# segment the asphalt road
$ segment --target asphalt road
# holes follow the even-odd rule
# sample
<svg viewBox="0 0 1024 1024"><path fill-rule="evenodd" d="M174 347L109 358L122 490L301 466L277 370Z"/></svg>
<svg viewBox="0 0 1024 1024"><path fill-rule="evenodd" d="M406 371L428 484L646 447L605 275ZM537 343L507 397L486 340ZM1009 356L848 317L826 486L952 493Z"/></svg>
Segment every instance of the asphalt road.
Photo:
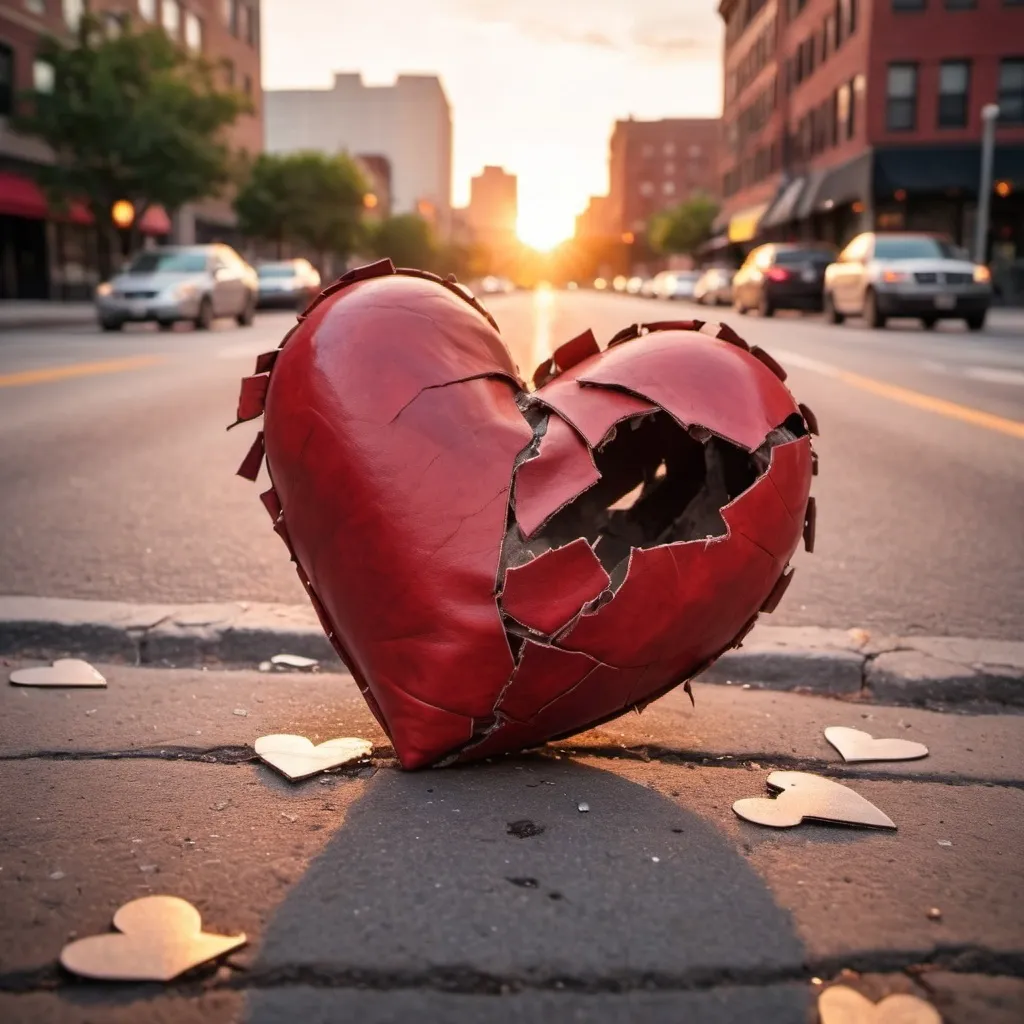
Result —
<svg viewBox="0 0 1024 1024"><path fill-rule="evenodd" d="M229 599L298 602L306 600L280 542L271 532L255 487L233 475L257 428L224 431L233 416L239 382L259 352L275 347L292 321L290 314L265 314L248 330L225 323L207 335L183 329L165 335L144 327L106 336L87 326L0 334L0 593L160 602ZM814 555L797 554L797 577L771 623L866 627L879 631L1020 639L1024 612L1024 331L997 322L982 334L969 334L957 323L927 333L913 323L873 333L856 322L833 328L816 319L781 315L767 321L722 310L712 317L729 321L750 341L770 350L790 371L789 385L820 419L817 547ZM681 304L578 291L525 293L487 300L524 373L528 376L553 346L590 326L602 342L628 323L711 315Z"/></svg>

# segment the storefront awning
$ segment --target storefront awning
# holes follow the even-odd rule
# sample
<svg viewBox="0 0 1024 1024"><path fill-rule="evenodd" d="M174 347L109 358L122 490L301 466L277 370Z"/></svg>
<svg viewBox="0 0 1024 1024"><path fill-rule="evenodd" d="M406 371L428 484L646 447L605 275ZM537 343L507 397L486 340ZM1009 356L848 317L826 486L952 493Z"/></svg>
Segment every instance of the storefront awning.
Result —
<svg viewBox="0 0 1024 1024"><path fill-rule="evenodd" d="M28 177L11 172L0 172L0 213L37 220L52 219L86 225L94 223L91 213L82 202L72 201L64 212L53 210L48 203L44 192L36 182ZM161 235L169 233L171 226L170 219L161 206L151 206L144 214L138 226L144 234Z"/></svg>
<svg viewBox="0 0 1024 1024"><path fill-rule="evenodd" d="M804 176L800 176L787 183L778 194L760 221L760 230L783 225L797 219L796 214L797 204L804 190L807 180Z"/></svg>
<svg viewBox="0 0 1024 1024"><path fill-rule="evenodd" d="M801 200L801 216L808 216L813 212L824 211L859 200L863 201L869 198L871 182L871 171L875 156L869 151L841 165L818 172L819 177L812 192L805 194L805 200Z"/></svg>
<svg viewBox="0 0 1024 1024"><path fill-rule="evenodd" d="M969 195L976 195L980 177L980 145L967 145L890 147L874 150L874 185L876 194L881 197L890 196L897 190L921 193L943 193L950 189L958 189ZM994 149L993 179L1013 181L1016 188L1024 184L1024 144L1005 144L999 141Z"/></svg>
<svg viewBox="0 0 1024 1024"><path fill-rule="evenodd" d="M743 242L750 241L756 236L761 219L769 204L765 203L756 206L747 208L737 213L730 218L728 226L728 237L730 242Z"/></svg>

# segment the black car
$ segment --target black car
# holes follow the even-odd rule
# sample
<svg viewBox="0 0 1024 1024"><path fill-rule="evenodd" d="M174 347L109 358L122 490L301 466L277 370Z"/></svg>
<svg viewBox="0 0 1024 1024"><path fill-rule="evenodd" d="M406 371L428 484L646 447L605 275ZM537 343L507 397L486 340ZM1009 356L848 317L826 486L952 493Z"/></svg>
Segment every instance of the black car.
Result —
<svg viewBox="0 0 1024 1024"><path fill-rule="evenodd" d="M771 316L777 309L791 309L817 311L822 309L823 288L825 269L835 259L835 249L824 245L792 243L769 243L752 249L743 265L737 272L732 283L733 306L740 314L755 309L763 316Z"/></svg>

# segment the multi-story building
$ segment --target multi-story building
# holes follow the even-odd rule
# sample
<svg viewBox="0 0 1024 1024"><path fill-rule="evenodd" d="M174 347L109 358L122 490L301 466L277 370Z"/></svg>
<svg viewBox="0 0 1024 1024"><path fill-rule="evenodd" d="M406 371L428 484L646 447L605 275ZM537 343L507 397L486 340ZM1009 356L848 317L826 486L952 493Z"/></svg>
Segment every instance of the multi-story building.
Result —
<svg viewBox="0 0 1024 1024"><path fill-rule="evenodd" d="M631 119L616 122L610 142L609 193L610 217L620 234L640 235L654 215L683 201L698 192L715 197L719 190L718 159L720 124L719 119L666 119L654 121L642 121Z"/></svg>
<svg viewBox="0 0 1024 1024"><path fill-rule="evenodd" d="M159 25L184 46L222 67L223 85L245 91L253 103L254 113L240 117L227 133L233 148L258 152L262 146L259 28L259 0L88 0L4 0L0 5L0 298L89 298L98 279L98 245L91 214L82 204L72 203L65 213L51 210L32 176L32 165L51 161L52 155L36 140L17 136L7 125L21 91L52 85L52 71L35 57L42 36L70 37L86 8L115 24L127 16L141 25ZM234 241L234 216L227 199L212 199L177 210L174 223L158 208L150 209L140 226L147 235L183 242L221 240Z"/></svg>
<svg viewBox="0 0 1024 1024"><path fill-rule="evenodd" d="M724 144L721 163L723 211L720 225L732 243L741 245L769 237L815 237L843 244L858 230L902 228L939 231L966 245L973 239L980 175L981 110L986 104L998 103L989 257L1007 267L1024 255L1024 4L1019 0L722 0L719 10L725 23Z"/></svg>
<svg viewBox="0 0 1024 1024"><path fill-rule="evenodd" d="M370 190L365 197L365 204L371 216L378 218L388 218L392 211L391 165L387 157L380 154L358 154L354 158L368 184Z"/></svg>
<svg viewBox="0 0 1024 1024"><path fill-rule="evenodd" d="M517 177L496 166L485 166L480 174L473 177L470 184L470 199L466 212L467 222L475 241L493 251L506 250L516 245L517 201Z"/></svg>
<svg viewBox="0 0 1024 1024"><path fill-rule="evenodd" d="M390 163L392 205L395 213L417 212L433 222L444 237L449 234L451 217L452 129L450 106L439 78L431 75L399 75L392 86L366 86L359 74L336 74L331 89L269 90L265 93L265 141L268 152L286 153L309 149L332 153L371 153L383 155Z"/></svg>
<svg viewBox="0 0 1024 1024"><path fill-rule="evenodd" d="M585 210L576 217L575 237L580 240L589 241L608 239L618 234L617 226L612 219L610 205L610 196L591 196Z"/></svg>

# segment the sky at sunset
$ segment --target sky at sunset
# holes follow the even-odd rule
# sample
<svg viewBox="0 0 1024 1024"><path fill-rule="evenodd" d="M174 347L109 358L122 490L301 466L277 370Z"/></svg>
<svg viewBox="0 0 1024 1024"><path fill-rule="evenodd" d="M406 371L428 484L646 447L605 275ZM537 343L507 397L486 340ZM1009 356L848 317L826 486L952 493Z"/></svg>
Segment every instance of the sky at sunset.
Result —
<svg viewBox="0 0 1024 1024"><path fill-rule="evenodd" d="M265 88L330 87L334 71L361 71L367 84L387 84L398 72L439 73L452 106L454 137L453 201L460 207L468 200L469 179L485 164L498 164L519 176L521 235L535 244L556 241L572 234L574 215L584 208L588 196L606 191L608 142L614 119L628 117L717 116L721 107L720 30L716 0L383 0L263 0L263 79Z"/></svg>

